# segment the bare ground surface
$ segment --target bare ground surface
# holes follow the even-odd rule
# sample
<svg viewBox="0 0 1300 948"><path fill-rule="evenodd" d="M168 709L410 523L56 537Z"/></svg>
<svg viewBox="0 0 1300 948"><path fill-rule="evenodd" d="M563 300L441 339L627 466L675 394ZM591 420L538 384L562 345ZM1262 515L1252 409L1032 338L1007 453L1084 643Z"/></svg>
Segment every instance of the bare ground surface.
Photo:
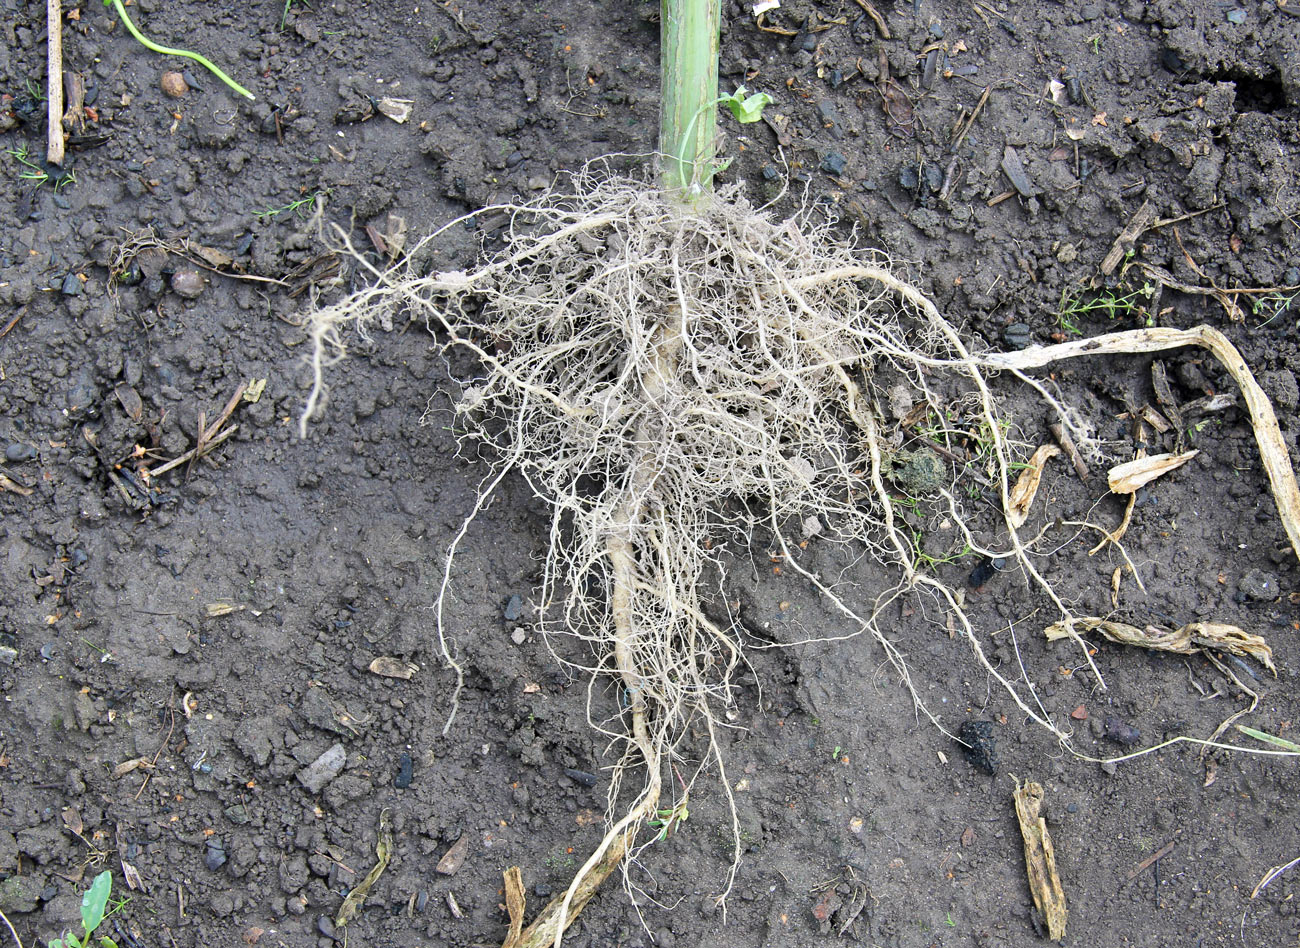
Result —
<svg viewBox="0 0 1300 948"><path fill-rule="evenodd" d="M441 736L452 680L436 653L431 612L446 549L486 468L457 452L449 416L449 367L419 326L385 335L337 370L324 419L303 442L294 428L305 394L302 312L338 263L305 220L313 195L365 247L404 224L412 237L482 204L529 195L560 171L605 153L650 151L657 126L657 9L652 3L321 2L137 3L130 9L151 38L203 50L259 95L244 102L192 64L147 54L96 4L64 20L66 69L85 78L88 108L63 187L22 177L43 159L44 7L8 2L0 51L7 226L0 241L0 474L0 907L29 947L73 924L90 875L128 862L144 884L109 925L123 945L329 945L341 899L373 865L381 811L393 821L393 860L346 933L352 945L498 945L505 931L500 871L520 864L535 906L564 884L601 833L610 760L587 726L587 683L562 671L535 630L534 585L546 518L521 483L509 482L472 531L456 572L453 626L470 685L452 733ZM888 37L858 4L788 2L758 23L746 5L724 8L723 81L773 93L772 122L730 129L728 175L760 202L787 182L899 259L954 323L998 349L1147 324L1220 327L1239 347L1274 401L1294 453L1297 416L1295 289L1244 297L1234 319L1212 295L1142 293L1147 263L1189 287L1282 287L1300 284L1300 17L1288 2L877 3ZM1300 856L1294 762L1180 746L1107 767L1064 756L987 680L935 601L914 596L893 607L889 627L946 727L989 720L999 758L991 776L915 712L879 649L863 638L757 651L726 746L746 852L724 913L714 905L729 866L730 828L717 784L700 783L686 824L631 871L640 904L612 886L585 911L568 945L1012 945L1039 942L1010 795L1015 779L1040 781L1071 914L1067 945L1282 945L1300 935L1294 871L1250 897L1266 870ZM1092 643L1103 691L1075 646L1041 638L1054 613L1017 571L994 572L962 551L940 514L915 513L918 541L965 596L987 651L1096 757L1116 756L1179 735L1204 736L1259 694L1246 725L1290 736L1297 720L1296 573L1240 402L1152 437L1152 452L1191 443L1200 456L1142 493L1124 544L1146 587L1125 574L1112 601L1115 548L1087 555L1099 535L1065 521L1115 526L1124 511L1097 468L1085 484L1067 463L1052 461L1028 530L1048 527L1035 562L1080 613L1172 626L1200 618L1236 624L1270 639L1279 672ZM854 631L756 539L735 555L720 599L739 604L740 634L757 645ZM1094 422L1118 461L1137 449L1125 410L1167 406L1146 356L1062 365L1049 379ZM803 562L859 604L896 580L856 553L810 540ZM242 384L261 378L266 388L229 417L238 430L208 456L143 483L137 472L188 452ZM1218 367L1193 351L1163 360L1176 407L1234 387ZM1115 238L1146 200L1165 222L1136 240L1123 279L1087 289ZM1048 442L1044 406L1021 395L1011 422L1024 443ZM470 264L492 222L460 237L445 263ZM195 87L177 99L159 89L163 70L188 68ZM381 655L419 666L409 681L368 671ZM405 125L373 111L383 96L414 102ZM336 744L346 757L340 771L304 772ZM434 867L453 848L464 861L452 876ZM595 714L616 714L615 695L597 691Z"/></svg>

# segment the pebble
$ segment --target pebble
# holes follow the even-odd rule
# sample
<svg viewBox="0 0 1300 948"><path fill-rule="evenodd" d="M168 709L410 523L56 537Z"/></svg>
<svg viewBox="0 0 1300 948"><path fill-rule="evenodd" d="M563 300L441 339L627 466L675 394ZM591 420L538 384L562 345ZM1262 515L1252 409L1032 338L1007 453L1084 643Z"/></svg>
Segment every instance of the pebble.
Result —
<svg viewBox="0 0 1300 948"><path fill-rule="evenodd" d="M566 775L580 784L587 787L593 787L597 784L598 780L597 776L581 770L573 768L565 768L564 772Z"/></svg>
<svg viewBox="0 0 1300 948"><path fill-rule="evenodd" d="M8 646L0 646L0 665L13 666L17 659L18 653L16 649Z"/></svg>
<svg viewBox="0 0 1300 948"><path fill-rule="evenodd" d="M1010 348L1016 350L1023 350L1029 346L1031 339L1031 333L1029 327L1025 324L1016 322L1006 326L1002 333L1004 343Z"/></svg>
<svg viewBox="0 0 1300 948"><path fill-rule="evenodd" d="M332 920L326 915L321 914L317 920L317 928L321 935L327 938L334 939L336 936L335 928Z"/></svg>
<svg viewBox="0 0 1300 948"><path fill-rule="evenodd" d="M516 621L522 616L523 608L523 602L521 597L517 595L511 595L507 603L504 612L504 618L508 621Z"/></svg>
<svg viewBox="0 0 1300 948"><path fill-rule="evenodd" d="M517 626L511 633L510 638L515 645L523 645L527 638L527 631Z"/></svg>
<svg viewBox="0 0 1300 948"><path fill-rule="evenodd" d="M1238 583L1238 589L1246 599L1261 602L1271 602L1277 600L1280 596L1280 588L1278 580L1274 574L1258 569L1252 569L1241 578Z"/></svg>
<svg viewBox="0 0 1300 948"><path fill-rule="evenodd" d="M993 721L969 720L963 722L958 732L959 739L963 742L962 749L968 760L975 766L991 774L996 776L998 763Z"/></svg>
<svg viewBox="0 0 1300 948"><path fill-rule="evenodd" d="M1103 736L1116 743L1126 746L1136 746L1140 741L1140 730L1122 719L1114 716L1107 716L1104 723Z"/></svg>
<svg viewBox="0 0 1300 948"><path fill-rule="evenodd" d="M227 856L220 838L216 837L210 837L207 842L204 859L205 866L210 870L215 871L220 869L227 861Z"/></svg>
<svg viewBox="0 0 1300 948"><path fill-rule="evenodd" d="M398 789L406 789L411 785L413 778L413 761L410 754L404 752L399 755L398 762L398 768L393 780L394 787Z"/></svg>
<svg viewBox="0 0 1300 948"><path fill-rule="evenodd" d="M823 171L836 176L841 175L844 171L847 165L847 159L840 153L833 151L823 156L820 167Z"/></svg>
<svg viewBox="0 0 1300 948"><path fill-rule="evenodd" d="M314 793L320 792L327 784L341 773L346 762L346 751L341 743L335 743L311 764L301 770L297 775L298 780L305 788Z"/></svg>
<svg viewBox="0 0 1300 948"><path fill-rule="evenodd" d="M62 281L61 286L61 293L65 296L72 297L81 295L83 288L83 283L75 272L69 272Z"/></svg>
<svg viewBox="0 0 1300 948"><path fill-rule="evenodd" d="M201 295L205 287L205 282L203 278L196 270L184 269L176 272L171 279L171 287L179 296L189 299L194 299Z"/></svg>
<svg viewBox="0 0 1300 948"><path fill-rule="evenodd" d="M173 98L181 98L189 91L189 87L181 73L176 71L168 71L163 73L160 79L160 85L163 92Z"/></svg>
<svg viewBox="0 0 1300 948"><path fill-rule="evenodd" d="M224 814L230 822L236 825L244 825L250 821L250 816L244 804L234 804L224 809Z"/></svg>
<svg viewBox="0 0 1300 948"><path fill-rule="evenodd" d="M430 897L427 889L421 889L417 895L414 907L416 912L423 912L427 906Z"/></svg>
<svg viewBox="0 0 1300 948"><path fill-rule="evenodd" d="M995 557L983 561L973 569L968 578L968 585L974 588L982 587L998 572L1006 567L1006 557Z"/></svg>
<svg viewBox="0 0 1300 948"><path fill-rule="evenodd" d="M5 449L4 455L6 460L10 462L17 463L28 461L34 459L37 455L36 449L32 446L20 443L10 443Z"/></svg>

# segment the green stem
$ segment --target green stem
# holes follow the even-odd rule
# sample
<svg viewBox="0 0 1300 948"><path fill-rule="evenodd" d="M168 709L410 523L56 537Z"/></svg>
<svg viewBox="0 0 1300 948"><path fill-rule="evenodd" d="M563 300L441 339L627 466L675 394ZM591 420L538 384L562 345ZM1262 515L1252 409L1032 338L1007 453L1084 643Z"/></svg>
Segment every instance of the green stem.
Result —
<svg viewBox="0 0 1300 948"><path fill-rule="evenodd" d="M209 60L200 54L183 49L167 47L152 42L139 31L127 14L121 0L111 0L112 5L122 20L127 29L136 40L148 49L159 54L179 56L193 60L203 66L235 92L251 100L256 100L255 95L231 78L223 71Z"/></svg>
<svg viewBox="0 0 1300 948"><path fill-rule="evenodd" d="M720 15L721 0L661 0L661 73L660 182L667 190L680 191L682 201L692 205L711 190L716 146Z"/></svg>

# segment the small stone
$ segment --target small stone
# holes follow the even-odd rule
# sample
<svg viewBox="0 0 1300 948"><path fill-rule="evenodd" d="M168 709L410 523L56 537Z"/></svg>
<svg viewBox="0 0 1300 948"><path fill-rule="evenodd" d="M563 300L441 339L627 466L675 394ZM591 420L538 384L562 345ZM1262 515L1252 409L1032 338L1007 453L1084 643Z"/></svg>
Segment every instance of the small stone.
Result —
<svg viewBox="0 0 1300 948"><path fill-rule="evenodd" d="M399 755L398 762L398 768L393 780L394 787L398 789L406 789L411 785L413 778L413 760L410 754L404 752Z"/></svg>
<svg viewBox="0 0 1300 948"><path fill-rule="evenodd" d="M224 814L230 822L236 825L242 825L246 824L250 821L250 817L244 804L235 804L228 807L224 810Z"/></svg>
<svg viewBox="0 0 1300 948"><path fill-rule="evenodd" d="M564 774L578 783L586 787L593 787L598 783L598 778L594 775L588 772L573 768L565 768Z"/></svg>
<svg viewBox="0 0 1300 948"><path fill-rule="evenodd" d="M1111 761L1106 761L1101 764L1101 770L1106 774L1110 776L1116 775L1117 771L1117 765Z"/></svg>
<svg viewBox="0 0 1300 948"><path fill-rule="evenodd" d="M1238 8L1228 11L1225 15L1227 22L1237 25L1244 23L1247 15L1246 10Z"/></svg>
<svg viewBox="0 0 1300 948"><path fill-rule="evenodd" d="M833 127L839 124L839 118L834 103L829 100L820 100L817 105L817 110L819 118L823 125L829 127Z"/></svg>
<svg viewBox="0 0 1300 948"><path fill-rule="evenodd" d="M182 98L189 90L189 86L181 72L173 71L168 71L161 74L160 85L164 93L173 98Z"/></svg>
<svg viewBox="0 0 1300 948"><path fill-rule="evenodd" d="M1278 580L1274 574L1258 569L1252 569L1241 578L1238 583L1238 589L1246 599L1261 602L1271 602L1277 600L1280 596L1280 588Z"/></svg>
<svg viewBox="0 0 1300 948"><path fill-rule="evenodd" d="M335 928L332 920L326 915L320 915L317 920L317 928L320 934L327 938L333 939L336 937Z"/></svg>
<svg viewBox="0 0 1300 948"><path fill-rule="evenodd" d="M171 288L180 296L187 299L195 299L203 293L205 286L205 282L202 276L195 270L186 269L177 271L171 278Z"/></svg>
<svg viewBox="0 0 1300 948"><path fill-rule="evenodd" d="M1070 713L1071 718L1078 721L1083 721L1088 719L1088 713L1085 705L1081 704Z"/></svg>
<svg viewBox="0 0 1300 948"><path fill-rule="evenodd" d="M16 649L8 646L0 646L0 665L10 666L14 665L18 657L18 653Z"/></svg>
<svg viewBox="0 0 1300 948"><path fill-rule="evenodd" d="M523 608L523 602L521 597L517 595L511 595L504 610L504 618L508 621L516 621L522 616Z"/></svg>
<svg viewBox="0 0 1300 948"><path fill-rule="evenodd" d="M34 459L37 455L37 450L33 446L19 443L12 443L6 446L4 454L6 461L13 463L20 463Z"/></svg>
<svg viewBox="0 0 1300 948"><path fill-rule="evenodd" d="M1113 716L1107 716L1104 723L1103 736L1109 740L1125 746L1135 746L1141 741L1139 729L1120 718Z"/></svg>
<svg viewBox="0 0 1300 948"><path fill-rule="evenodd" d="M79 277L75 272L69 272L62 281L61 286L61 293L65 296L71 297L80 296L83 290L83 283Z"/></svg>
<svg viewBox="0 0 1300 948"><path fill-rule="evenodd" d="M516 627L511 633L510 637L513 643L518 646L523 645L527 638L527 631L520 627Z"/></svg>
<svg viewBox="0 0 1300 948"><path fill-rule="evenodd" d="M827 153L823 158L820 166L822 170L830 174L838 176L844 172L847 166L847 159L842 154L833 151Z"/></svg>
<svg viewBox="0 0 1300 948"><path fill-rule="evenodd" d="M312 793L319 793L327 784L341 773L346 763L346 751L341 743L335 743L311 764L301 770L297 775L299 782Z"/></svg>
<svg viewBox="0 0 1300 948"><path fill-rule="evenodd" d="M212 871L218 871L227 861L227 856L221 839L215 836L208 839L205 851L204 862L206 867Z"/></svg>
<svg viewBox="0 0 1300 948"><path fill-rule="evenodd" d="M422 913L427 906L430 898L429 893L427 889L421 889L417 895L414 907L415 911Z"/></svg>
<svg viewBox="0 0 1300 948"><path fill-rule="evenodd" d="M971 763L992 775L996 775L998 764L993 721L969 720L963 722L958 732L958 736L962 743L963 752Z"/></svg>
<svg viewBox="0 0 1300 948"><path fill-rule="evenodd" d="M98 717L93 701L89 696L83 692L78 691L73 700L73 711L78 729L86 733Z"/></svg>
<svg viewBox="0 0 1300 948"><path fill-rule="evenodd" d="M1031 341L1031 333L1029 327L1022 323L1012 323L1004 328L1002 335L1004 343L1012 350L1021 350L1027 348Z"/></svg>

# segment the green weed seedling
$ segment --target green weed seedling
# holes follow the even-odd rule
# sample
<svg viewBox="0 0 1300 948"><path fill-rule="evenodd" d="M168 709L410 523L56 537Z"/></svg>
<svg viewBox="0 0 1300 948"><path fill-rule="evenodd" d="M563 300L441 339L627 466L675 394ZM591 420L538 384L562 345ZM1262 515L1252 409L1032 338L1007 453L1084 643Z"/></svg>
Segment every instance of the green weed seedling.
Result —
<svg viewBox="0 0 1300 948"><path fill-rule="evenodd" d="M1149 281L1127 292L1121 292L1122 287L1106 291L1088 298L1086 293L1074 287L1067 287L1063 290L1057 314L1057 323L1062 330L1073 335L1082 335L1082 330L1078 324L1079 317L1103 312L1111 320L1131 315L1145 314L1144 301L1151 300L1156 289Z"/></svg>
<svg viewBox="0 0 1300 948"><path fill-rule="evenodd" d="M670 808L658 809L655 817L646 822L649 827L660 830L653 842L662 842L671 836L690 817L686 799L684 798L674 807Z"/></svg>
<svg viewBox="0 0 1300 948"><path fill-rule="evenodd" d="M43 168L31 159L29 151L25 143L14 148L4 150L21 165L18 175L19 179L31 182L38 188L51 181L51 175ZM61 173L53 178L53 185L56 192L71 184L77 183L74 171L69 170Z"/></svg>
<svg viewBox="0 0 1300 948"><path fill-rule="evenodd" d="M317 202L329 192L319 190L303 198L292 201L280 207L268 208L253 212L255 217L265 223L286 212L294 212L301 218L307 218L315 208Z"/></svg>
<svg viewBox="0 0 1300 948"><path fill-rule="evenodd" d="M1287 295L1279 292L1266 295L1255 300L1253 304L1253 314L1258 317L1263 316L1267 317L1258 325L1262 328L1291 309L1294 302L1300 296L1300 292Z"/></svg>
<svg viewBox="0 0 1300 948"><path fill-rule="evenodd" d="M49 948L90 948L93 944L102 948L117 948L116 941L104 934L94 940L95 933L102 923L125 906L130 899L111 900L112 876L110 871L104 871L95 877L90 887L83 895L81 906L83 933L79 937L67 931L62 937L49 941Z"/></svg>

